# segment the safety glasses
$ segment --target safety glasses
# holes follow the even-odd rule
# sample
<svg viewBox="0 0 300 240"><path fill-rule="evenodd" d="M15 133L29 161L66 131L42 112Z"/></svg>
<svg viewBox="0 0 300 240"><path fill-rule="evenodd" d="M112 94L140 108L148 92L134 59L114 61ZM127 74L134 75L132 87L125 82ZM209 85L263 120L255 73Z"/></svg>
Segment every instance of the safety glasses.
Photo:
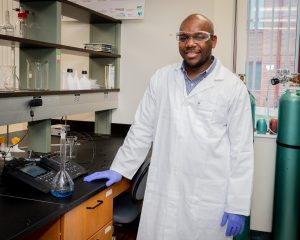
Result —
<svg viewBox="0 0 300 240"><path fill-rule="evenodd" d="M205 42L209 40L212 36L214 36L213 34L205 31L191 32L185 32L181 31L176 34L176 38L180 43L184 43L188 42L190 38L192 38L194 42L200 43L201 42Z"/></svg>

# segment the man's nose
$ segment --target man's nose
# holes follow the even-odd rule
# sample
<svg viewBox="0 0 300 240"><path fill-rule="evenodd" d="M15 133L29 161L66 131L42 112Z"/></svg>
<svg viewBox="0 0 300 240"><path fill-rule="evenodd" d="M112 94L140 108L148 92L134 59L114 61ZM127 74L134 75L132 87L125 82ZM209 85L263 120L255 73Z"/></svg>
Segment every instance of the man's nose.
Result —
<svg viewBox="0 0 300 240"><path fill-rule="evenodd" d="M195 45L196 42L195 41L193 37L191 36L190 35L186 43L188 45Z"/></svg>

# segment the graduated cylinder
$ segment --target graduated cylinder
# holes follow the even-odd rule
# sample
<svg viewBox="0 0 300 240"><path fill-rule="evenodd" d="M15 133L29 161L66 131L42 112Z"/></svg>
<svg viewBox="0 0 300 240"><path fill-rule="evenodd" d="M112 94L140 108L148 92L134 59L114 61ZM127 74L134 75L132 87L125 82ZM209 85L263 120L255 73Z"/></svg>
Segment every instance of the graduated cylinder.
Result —
<svg viewBox="0 0 300 240"><path fill-rule="evenodd" d="M273 240L296 240L300 239L300 232L299 228L300 224L300 92L298 91L293 93L289 90L280 97L279 103L278 126L276 161L275 186L274 200L273 231Z"/></svg>

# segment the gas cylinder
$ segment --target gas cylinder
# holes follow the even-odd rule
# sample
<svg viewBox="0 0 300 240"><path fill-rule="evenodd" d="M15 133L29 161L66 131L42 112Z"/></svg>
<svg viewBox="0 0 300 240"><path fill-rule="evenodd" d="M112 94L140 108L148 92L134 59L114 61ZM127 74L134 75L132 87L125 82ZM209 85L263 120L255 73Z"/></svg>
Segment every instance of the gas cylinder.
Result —
<svg viewBox="0 0 300 240"><path fill-rule="evenodd" d="M276 160L275 183L273 214L273 222L272 231L274 240L300 240L300 232L299 228L300 224L300 149L300 91L294 92L288 90L279 98L278 128L277 143Z"/></svg>
<svg viewBox="0 0 300 240"><path fill-rule="evenodd" d="M252 122L253 128L254 130L255 122L255 97L251 94L250 90L249 92L248 90L250 99L251 106L252 118Z"/></svg>
<svg viewBox="0 0 300 240"><path fill-rule="evenodd" d="M248 91L250 99L251 106L252 116L252 120L253 130L255 127L254 128L255 124L255 98L249 90ZM246 75L244 74L238 74L239 78L246 84Z"/></svg>

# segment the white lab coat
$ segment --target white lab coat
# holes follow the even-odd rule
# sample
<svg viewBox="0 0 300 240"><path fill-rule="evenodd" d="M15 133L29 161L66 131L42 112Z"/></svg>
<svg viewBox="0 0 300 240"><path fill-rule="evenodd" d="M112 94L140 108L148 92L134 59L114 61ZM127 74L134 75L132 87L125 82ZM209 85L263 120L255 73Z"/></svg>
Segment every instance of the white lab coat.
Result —
<svg viewBox="0 0 300 240"><path fill-rule="evenodd" d="M180 69L181 64L171 65L159 70L154 74L135 115L135 119L122 146L119 150L110 169L120 172L124 177L131 179L144 160L152 142L153 149L146 190L137 240L224 240L226 227L220 227L221 219L224 211L249 216L252 187L253 165L253 136L249 95L243 82L226 68L218 60L215 69L193 89L188 96L186 92L184 77Z"/></svg>

